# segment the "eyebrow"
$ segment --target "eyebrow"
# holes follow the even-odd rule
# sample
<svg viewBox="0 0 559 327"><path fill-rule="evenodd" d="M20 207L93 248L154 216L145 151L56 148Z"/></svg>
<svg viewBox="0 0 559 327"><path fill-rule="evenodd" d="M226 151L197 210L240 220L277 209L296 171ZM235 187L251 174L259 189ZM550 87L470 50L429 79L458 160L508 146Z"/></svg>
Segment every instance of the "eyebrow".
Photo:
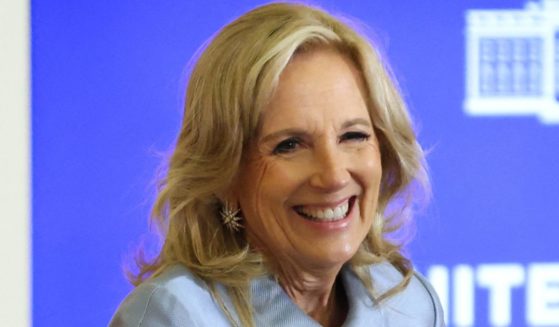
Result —
<svg viewBox="0 0 559 327"><path fill-rule="evenodd" d="M356 118L345 122L342 126L342 129L344 129L357 125L362 125L366 127L372 127L371 121L366 119L360 118Z"/></svg>
<svg viewBox="0 0 559 327"><path fill-rule="evenodd" d="M277 137L282 135L286 135L301 136L305 134L305 131L299 128L286 128L288 129L283 129L266 135L261 138L260 142L266 142ZM373 126L369 120L361 118L356 118L347 121L342 124L342 129L346 129L358 125L362 125L370 128Z"/></svg>

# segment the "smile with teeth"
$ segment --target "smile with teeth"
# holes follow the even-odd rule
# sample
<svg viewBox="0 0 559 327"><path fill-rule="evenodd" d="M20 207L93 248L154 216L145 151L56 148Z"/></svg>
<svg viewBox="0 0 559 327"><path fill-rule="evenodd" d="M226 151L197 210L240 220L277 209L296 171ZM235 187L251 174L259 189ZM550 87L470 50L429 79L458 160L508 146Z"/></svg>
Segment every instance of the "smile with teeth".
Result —
<svg viewBox="0 0 559 327"><path fill-rule="evenodd" d="M294 208L297 213L307 219L323 221L335 221L340 220L346 217L349 211L350 207L350 199L347 199L342 203L334 207L328 208L324 207L304 206L298 206Z"/></svg>

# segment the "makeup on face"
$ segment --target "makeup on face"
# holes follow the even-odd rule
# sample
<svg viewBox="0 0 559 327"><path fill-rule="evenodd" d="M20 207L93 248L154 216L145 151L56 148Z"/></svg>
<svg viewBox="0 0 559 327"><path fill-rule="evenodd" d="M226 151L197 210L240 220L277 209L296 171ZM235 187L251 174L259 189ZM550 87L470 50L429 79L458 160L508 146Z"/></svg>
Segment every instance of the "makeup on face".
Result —
<svg viewBox="0 0 559 327"><path fill-rule="evenodd" d="M300 265L341 266L354 255L370 229L376 208L382 171L378 142L366 103L364 84L357 68L349 58L332 49L318 49L313 51L296 55L282 73L274 96L263 110L260 125L259 137L250 149L240 174L237 195L246 225L249 241L256 247L273 256L272 260L283 262L294 262Z"/></svg>

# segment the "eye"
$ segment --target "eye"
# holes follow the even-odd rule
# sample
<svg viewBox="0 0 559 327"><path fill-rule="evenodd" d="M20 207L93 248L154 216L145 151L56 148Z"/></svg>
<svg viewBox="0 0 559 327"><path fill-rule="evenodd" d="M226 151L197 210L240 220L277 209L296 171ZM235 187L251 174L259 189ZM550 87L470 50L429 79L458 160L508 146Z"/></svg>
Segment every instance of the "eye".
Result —
<svg viewBox="0 0 559 327"><path fill-rule="evenodd" d="M370 134L364 132L354 131L350 131L352 132L347 132L343 134L340 138L340 142L349 141L366 141L370 138Z"/></svg>
<svg viewBox="0 0 559 327"><path fill-rule="evenodd" d="M298 138L292 137L282 141L274 148L273 153L276 154L284 154L292 152L297 149L298 146L300 146L301 142Z"/></svg>

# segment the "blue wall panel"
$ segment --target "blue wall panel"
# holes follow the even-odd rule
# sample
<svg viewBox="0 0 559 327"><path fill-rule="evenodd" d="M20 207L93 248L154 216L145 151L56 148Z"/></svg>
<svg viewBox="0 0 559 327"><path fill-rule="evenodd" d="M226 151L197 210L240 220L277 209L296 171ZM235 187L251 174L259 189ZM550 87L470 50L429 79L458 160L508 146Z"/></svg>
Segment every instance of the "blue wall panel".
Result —
<svg viewBox="0 0 559 327"><path fill-rule="evenodd" d="M119 302L130 289L120 271L123 261L147 230L147 219L154 192L153 179L162 154L172 143L180 123L187 63L198 47L224 24L261 2L177 1L156 2L136 1L32 1L33 139L33 317L35 326L105 326ZM416 237L409 250L418 267L426 273L435 265L445 268L451 276L456 265L465 264L476 274L482 264L516 263L520 265L526 275L522 284L511 291L511 326L526 326L526 285L529 263L559 262L557 241L559 186L559 124L544 124L535 116L468 116L464 110L466 76L465 13L471 9L523 9L524 1L437 1L428 2L390 1L324 1L319 3L328 9L355 17L367 24L389 58L413 114L417 119L421 143L430 150L429 159L435 196L429 208L418 217ZM491 326L490 292L480 285L475 275L475 326ZM449 311L450 322L456 321L457 312Z"/></svg>

